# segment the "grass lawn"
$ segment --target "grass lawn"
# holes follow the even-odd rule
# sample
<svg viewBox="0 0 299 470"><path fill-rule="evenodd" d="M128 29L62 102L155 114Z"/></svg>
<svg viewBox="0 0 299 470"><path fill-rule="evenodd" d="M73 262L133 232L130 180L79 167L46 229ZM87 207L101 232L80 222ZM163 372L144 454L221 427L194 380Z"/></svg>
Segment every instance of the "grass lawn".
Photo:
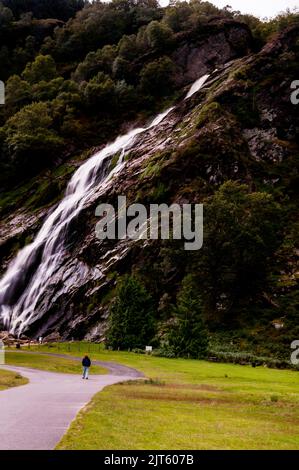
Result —
<svg viewBox="0 0 299 470"><path fill-rule="evenodd" d="M5 370L0 370L0 391L10 388L28 383L28 379L24 378L20 374L13 372Z"/></svg>
<svg viewBox="0 0 299 470"><path fill-rule="evenodd" d="M279 370L257 367L212 363L203 361L159 358L123 352L99 351L99 345L90 353L91 359L110 360L138 368L151 379L110 386L95 396L88 406L81 412L59 444L57 449L239 449L299 449L299 373L291 370ZM86 349L87 345L59 345L60 351L75 353L75 348ZM43 350L56 351L57 346L49 348L42 346Z"/></svg>
<svg viewBox="0 0 299 470"><path fill-rule="evenodd" d="M24 367L33 368L54 372L76 374L82 374L82 368L80 362L70 359L65 358L53 357L42 354L35 354L18 352L6 351L6 364ZM93 366L91 372L94 374L103 374L107 373L107 370L99 366Z"/></svg>

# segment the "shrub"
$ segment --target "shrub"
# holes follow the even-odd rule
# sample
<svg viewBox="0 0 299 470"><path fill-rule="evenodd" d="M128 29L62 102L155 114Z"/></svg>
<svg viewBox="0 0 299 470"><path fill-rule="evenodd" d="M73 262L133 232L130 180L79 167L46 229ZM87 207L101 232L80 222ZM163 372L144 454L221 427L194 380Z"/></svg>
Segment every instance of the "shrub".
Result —
<svg viewBox="0 0 299 470"><path fill-rule="evenodd" d="M176 357L176 353L173 347L167 346L162 347L154 350L153 349L152 356L170 358L174 358Z"/></svg>
<svg viewBox="0 0 299 470"><path fill-rule="evenodd" d="M203 126L207 121L211 121L216 120L222 112L222 110L221 106L218 102L214 101L212 102L207 104L202 107L199 115L196 122L196 127L198 128Z"/></svg>
<svg viewBox="0 0 299 470"><path fill-rule="evenodd" d="M145 354L145 349L137 348L133 348L131 352L132 352L136 354Z"/></svg>

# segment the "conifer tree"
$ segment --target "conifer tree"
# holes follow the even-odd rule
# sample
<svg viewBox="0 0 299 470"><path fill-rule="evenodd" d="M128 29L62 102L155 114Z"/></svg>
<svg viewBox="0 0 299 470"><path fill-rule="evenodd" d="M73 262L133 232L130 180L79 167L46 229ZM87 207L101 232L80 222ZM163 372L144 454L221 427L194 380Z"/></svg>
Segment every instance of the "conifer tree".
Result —
<svg viewBox="0 0 299 470"><path fill-rule="evenodd" d="M140 281L135 276L126 276L119 283L117 290L116 298L110 312L110 319L107 338L108 345L115 349L124 349L143 348L150 342L153 337L155 332L154 325L155 324L154 317L153 303L152 298Z"/></svg>
<svg viewBox="0 0 299 470"><path fill-rule="evenodd" d="M195 284L192 275L187 275L183 280L181 289L177 297L177 303L174 310L175 318L176 321L169 335L169 345L174 351L176 356L196 358L201 358L206 357L208 345L208 334L204 323L202 311L202 301Z"/></svg>

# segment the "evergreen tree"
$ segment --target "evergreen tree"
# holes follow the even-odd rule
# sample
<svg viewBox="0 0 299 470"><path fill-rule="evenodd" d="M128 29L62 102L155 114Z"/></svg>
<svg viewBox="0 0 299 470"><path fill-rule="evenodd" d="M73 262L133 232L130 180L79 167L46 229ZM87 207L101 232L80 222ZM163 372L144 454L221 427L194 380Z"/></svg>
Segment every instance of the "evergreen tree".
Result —
<svg viewBox="0 0 299 470"><path fill-rule="evenodd" d="M37 83L43 80L48 81L53 79L57 77L57 73L56 66L54 59L49 55L38 55L32 63L28 63L25 69L22 74L22 78L26 81L32 84Z"/></svg>
<svg viewBox="0 0 299 470"><path fill-rule="evenodd" d="M207 355L208 339L208 334L204 324L202 310L202 302L191 274L187 275L183 280L181 289L177 297L177 304L174 311L176 323L174 325L171 329L169 336L169 345L175 352L176 356L196 358L203 358Z"/></svg>
<svg viewBox="0 0 299 470"><path fill-rule="evenodd" d="M154 325L155 323L152 297L137 278L133 276L126 276L120 282L118 286L115 302L112 307L110 313L110 319L107 340L107 344L114 349L118 348L123 349L143 348L150 342L154 335L155 331Z"/></svg>

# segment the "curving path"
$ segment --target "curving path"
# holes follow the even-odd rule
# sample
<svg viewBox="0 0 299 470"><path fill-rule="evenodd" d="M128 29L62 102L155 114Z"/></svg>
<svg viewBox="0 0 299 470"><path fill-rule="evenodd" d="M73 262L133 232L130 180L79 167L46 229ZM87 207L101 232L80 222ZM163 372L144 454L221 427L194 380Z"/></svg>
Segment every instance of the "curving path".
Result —
<svg viewBox="0 0 299 470"><path fill-rule="evenodd" d="M54 449L81 408L89 402L93 395L107 386L120 382L142 377L142 374L135 370L115 363L109 363L93 360L93 364L98 364L108 368L111 374L103 375L90 375L89 380L82 380L81 376L56 373L14 366L1 366L2 369L6 369L20 373L29 379L29 383L25 385L6 390L0 392L0 450L49 450Z"/></svg>

